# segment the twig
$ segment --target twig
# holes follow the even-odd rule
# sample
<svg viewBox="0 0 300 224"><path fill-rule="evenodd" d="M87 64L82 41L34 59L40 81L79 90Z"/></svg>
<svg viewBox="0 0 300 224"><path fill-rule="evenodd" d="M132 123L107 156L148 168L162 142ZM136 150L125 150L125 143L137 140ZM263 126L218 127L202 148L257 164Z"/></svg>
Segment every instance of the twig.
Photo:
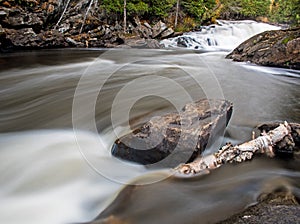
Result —
<svg viewBox="0 0 300 224"><path fill-rule="evenodd" d="M95 0L90 0L90 3L87 10L85 15L84 18L82 25L79 32L81 35L84 26L85 24L86 19L90 9L94 1Z"/></svg>
<svg viewBox="0 0 300 224"><path fill-rule="evenodd" d="M58 26L62 19L67 9L70 2L70 0L68 0L66 5L61 15L61 16L58 21L54 27L55 30L57 26Z"/></svg>
<svg viewBox="0 0 300 224"><path fill-rule="evenodd" d="M186 164L182 164L175 168L179 173L188 174L194 174L202 172L207 172L210 170L215 169L226 163L239 162L252 159L254 153L264 153L268 156L272 157L274 156L273 147L276 143L282 140L283 138L291 133L291 128L287 122L284 122L284 124L280 124L277 128L268 132L257 138L245 143L238 145L234 146L228 143L224 146L217 152L213 154L202 157L190 163Z"/></svg>

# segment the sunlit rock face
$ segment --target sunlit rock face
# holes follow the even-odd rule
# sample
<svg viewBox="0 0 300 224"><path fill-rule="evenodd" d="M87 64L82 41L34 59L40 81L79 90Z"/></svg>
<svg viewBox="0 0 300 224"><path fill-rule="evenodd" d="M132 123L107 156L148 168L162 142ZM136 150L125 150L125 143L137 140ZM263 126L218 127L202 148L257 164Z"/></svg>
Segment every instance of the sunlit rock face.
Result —
<svg viewBox="0 0 300 224"><path fill-rule="evenodd" d="M153 164L158 162L164 166L174 166L194 158L204 151L209 141L218 133L223 132L232 114L232 103L225 100L209 100L205 99L192 103L187 103L179 113L171 113L161 116L157 116L152 118L141 127L115 141L112 149L112 153L115 157L134 162L144 164Z"/></svg>
<svg viewBox="0 0 300 224"><path fill-rule="evenodd" d="M275 31L268 31L257 35L251 38L244 42L240 45L230 54L226 57L237 61L249 61L253 63L266 66L285 67L285 68L300 69L300 27L292 29Z"/></svg>

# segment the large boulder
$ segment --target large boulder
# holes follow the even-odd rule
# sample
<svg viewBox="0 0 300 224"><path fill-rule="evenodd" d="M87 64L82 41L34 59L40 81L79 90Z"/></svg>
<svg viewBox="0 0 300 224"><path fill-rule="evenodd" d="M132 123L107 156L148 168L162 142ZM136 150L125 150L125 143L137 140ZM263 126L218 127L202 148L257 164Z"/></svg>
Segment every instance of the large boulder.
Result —
<svg viewBox="0 0 300 224"><path fill-rule="evenodd" d="M163 39L168 38L173 36L174 32L175 31L171 28L168 28L168 29L162 32L161 34L161 38Z"/></svg>
<svg viewBox="0 0 300 224"><path fill-rule="evenodd" d="M232 103L225 100L209 100L205 99L192 103L186 104L183 108L180 113L171 113L161 116L153 117L141 127L115 141L112 150L112 155L119 158L130 161L146 165L156 163L162 160L162 166L173 167L179 164L195 158L204 151L210 139L219 132L223 132L232 114Z"/></svg>
<svg viewBox="0 0 300 224"><path fill-rule="evenodd" d="M300 27L297 28L284 30L268 31L262 33L254 36L244 42L240 45L231 53L226 57L235 61L240 61L251 62L259 65L270 66L282 67L296 69L300 69Z"/></svg>
<svg viewBox="0 0 300 224"><path fill-rule="evenodd" d="M53 30L47 31L43 31L37 34L36 34L32 28L24 28L22 29L17 29L19 30L11 29L3 29L5 30L5 34L6 35L1 38L0 37L0 42L1 50L3 51L11 49L28 49L49 48L54 48L67 47L70 45L69 44L65 39L63 35L57 31Z"/></svg>
<svg viewBox="0 0 300 224"><path fill-rule="evenodd" d="M167 25L161 21L159 21L159 22L155 24L152 28L152 38L156 38L163 32L168 29Z"/></svg>

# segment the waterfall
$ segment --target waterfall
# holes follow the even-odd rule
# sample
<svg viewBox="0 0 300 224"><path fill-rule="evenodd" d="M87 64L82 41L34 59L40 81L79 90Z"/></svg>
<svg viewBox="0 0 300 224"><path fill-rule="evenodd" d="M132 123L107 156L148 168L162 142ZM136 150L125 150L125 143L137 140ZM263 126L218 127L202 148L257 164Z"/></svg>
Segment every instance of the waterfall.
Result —
<svg viewBox="0 0 300 224"><path fill-rule="evenodd" d="M269 30L277 30L281 28L279 27L264 23L257 22L249 20L239 21L227 21L219 20L216 25L203 26L200 31L190 32L177 37L163 40L160 42L167 48L178 48L199 49L215 51L223 50L228 51L232 50L244 41L253 36L259 33Z"/></svg>

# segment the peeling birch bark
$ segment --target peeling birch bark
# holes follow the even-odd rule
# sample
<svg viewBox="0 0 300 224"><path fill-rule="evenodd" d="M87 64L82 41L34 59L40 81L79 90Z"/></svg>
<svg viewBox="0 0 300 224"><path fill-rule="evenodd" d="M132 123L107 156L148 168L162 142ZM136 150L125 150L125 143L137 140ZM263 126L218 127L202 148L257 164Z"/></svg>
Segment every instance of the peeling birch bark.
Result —
<svg viewBox="0 0 300 224"><path fill-rule="evenodd" d="M279 142L286 136L290 135L291 131L290 125L286 122L282 123L276 128L272 130L267 133L262 133L262 135L257 138L245 143L238 145L234 146L230 143L228 143L220 149L216 153L199 158L192 162L187 164L182 164L175 168L179 173L186 174L206 173L212 170L217 168L226 163L241 162L252 159L253 155L257 153L265 154L270 157L274 157L274 152L273 147Z"/></svg>

